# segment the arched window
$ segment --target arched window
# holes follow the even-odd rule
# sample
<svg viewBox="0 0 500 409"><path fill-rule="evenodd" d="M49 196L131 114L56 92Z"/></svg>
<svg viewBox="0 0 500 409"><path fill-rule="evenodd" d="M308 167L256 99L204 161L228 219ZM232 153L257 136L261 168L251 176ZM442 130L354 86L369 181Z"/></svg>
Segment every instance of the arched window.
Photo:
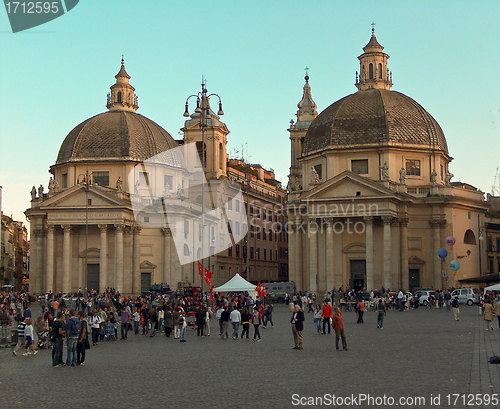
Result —
<svg viewBox="0 0 500 409"><path fill-rule="evenodd" d="M184 244L184 256L189 256L190 254L190 250L188 245L186 244Z"/></svg>
<svg viewBox="0 0 500 409"><path fill-rule="evenodd" d="M117 102L122 103L122 93L121 91L117 93Z"/></svg>
<svg viewBox="0 0 500 409"><path fill-rule="evenodd" d="M380 62L378 65L378 75L379 79L382 79L383 78L382 65Z"/></svg>
<svg viewBox="0 0 500 409"><path fill-rule="evenodd" d="M224 154L223 151L223 146L221 142L219 145L219 168L222 169L223 169L224 160L225 160Z"/></svg>
<svg viewBox="0 0 500 409"><path fill-rule="evenodd" d="M370 63L369 66L369 79L374 79L374 68L372 63Z"/></svg>
<svg viewBox="0 0 500 409"><path fill-rule="evenodd" d="M473 230L468 229L465 234L464 237L464 244L476 245L476 239L474 233L471 231Z"/></svg>

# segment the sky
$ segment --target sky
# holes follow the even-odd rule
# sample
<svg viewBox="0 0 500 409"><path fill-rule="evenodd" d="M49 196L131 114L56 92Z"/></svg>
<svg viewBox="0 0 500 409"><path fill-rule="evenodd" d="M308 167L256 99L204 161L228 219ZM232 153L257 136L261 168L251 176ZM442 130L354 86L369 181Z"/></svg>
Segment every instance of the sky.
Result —
<svg viewBox="0 0 500 409"><path fill-rule="evenodd" d="M139 99L139 113L158 123L176 139L181 139L185 98L200 91L202 75L206 78L208 91L221 97L225 114L221 119L229 128L227 151L231 157L241 157L243 146L244 159L275 170L277 179L286 187L290 158L289 123L294 118L304 83L305 67L309 67L310 85L319 113L340 98L355 92L355 73L359 68L358 57L369 40L373 21L377 39L389 56L388 68L393 72L393 90L401 92L419 102L442 126L453 161L450 166L455 181L467 182L487 193L491 193L500 160L497 156L500 132L500 92L496 77L500 63L497 41L500 1L386 1L284 1L239 1L85 0L59 18L22 32L12 33L6 11L0 9L0 184L3 188L2 211L16 220L25 221L23 213L30 205L30 187L43 184L47 192L50 166L55 163L60 146L68 133L79 123L106 110L106 97L118 71L123 53L126 68Z"/></svg>

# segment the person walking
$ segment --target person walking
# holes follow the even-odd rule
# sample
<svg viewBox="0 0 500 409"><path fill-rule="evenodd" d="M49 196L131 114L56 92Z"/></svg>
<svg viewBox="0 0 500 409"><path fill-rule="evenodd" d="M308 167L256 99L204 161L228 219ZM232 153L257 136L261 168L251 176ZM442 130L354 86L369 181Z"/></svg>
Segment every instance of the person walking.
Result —
<svg viewBox="0 0 500 409"><path fill-rule="evenodd" d="M71 309L69 312L70 319L69 317L66 328L67 358L66 362L66 366L76 366L77 360L77 345L78 341L81 331L81 327L80 320L75 316L76 314L74 309Z"/></svg>
<svg viewBox="0 0 500 409"><path fill-rule="evenodd" d="M180 327L179 322L181 315L179 308L177 308L172 312L173 318L174 338L175 339L179 339L180 337Z"/></svg>
<svg viewBox="0 0 500 409"><path fill-rule="evenodd" d="M125 307L122 307L121 312L121 317L120 315L121 321L121 340L127 340L128 328L129 322L131 318L130 314Z"/></svg>
<svg viewBox="0 0 500 409"><path fill-rule="evenodd" d="M232 339L234 340L238 338L239 325L240 325L241 320L241 316L240 312L236 309L234 309L230 314L230 320L233 328Z"/></svg>
<svg viewBox="0 0 500 409"><path fill-rule="evenodd" d="M304 315L303 310L302 312L297 304L291 318L291 327L295 345L292 349L303 349L303 338L302 333L303 329Z"/></svg>
<svg viewBox="0 0 500 409"><path fill-rule="evenodd" d="M357 322L359 325L359 323L363 324L364 322L363 317L364 313L365 305L364 301L361 298L358 302L357 307L358 318Z"/></svg>
<svg viewBox="0 0 500 409"><path fill-rule="evenodd" d="M53 367L64 366L62 359L63 343L65 335L64 330L64 326L65 316L60 310L57 314L57 318L54 322L52 326L53 335L52 339L53 344L52 357L52 363Z"/></svg>
<svg viewBox="0 0 500 409"><path fill-rule="evenodd" d="M316 326L317 332L317 334L321 334L321 328L322 316L322 312L320 304L317 304L314 313L313 319Z"/></svg>
<svg viewBox="0 0 500 409"><path fill-rule="evenodd" d="M164 318L165 336L168 337L171 335L173 326L173 314L170 307L167 307L167 310L165 311Z"/></svg>
<svg viewBox="0 0 500 409"><path fill-rule="evenodd" d="M260 315L257 307L254 307L254 309L253 313L251 317L252 323L254 327L254 334L253 341L260 342L261 340L261 336L259 331L259 327L262 323L261 317ZM258 339L255 338L259 337L258 338Z"/></svg>
<svg viewBox="0 0 500 409"><path fill-rule="evenodd" d="M444 295L444 301L446 306L446 310L449 311L451 310L451 294L449 290L450 289L447 289L445 294Z"/></svg>
<svg viewBox="0 0 500 409"><path fill-rule="evenodd" d="M323 329L322 334L326 334L325 326L329 327L328 328L328 334L330 334L330 320L332 317L332 307L325 299L323 302L322 314L323 320Z"/></svg>
<svg viewBox="0 0 500 409"><path fill-rule="evenodd" d="M186 330L187 326L187 322L185 317L184 312L182 312L179 318L179 322L178 326L180 327L180 342L187 342L185 338Z"/></svg>
<svg viewBox="0 0 500 409"><path fill-rule="evenodd" d="M271 327L274 327L274 324L272 318L274 307L271 301L269 301L266 307L265 312L263 319L263 328L267 328L268 321L269 322L271 323Z"/></svg>
<svg viewBox="0 0 500 409"><path fill-rule="evenodd" d="M222 311L220 321L222 325L221 338L222 339L228 339L228 326L230 318L230 314L228 310L228 305L227 305L225 306L224 306Z"/></svg>
<svg viewBox="0 0 500 409"><path fill-rule="evenodd" d="M21 321L20 320L17 329L18 341L15 347L14 346L13 355L17 357L17 352L21 346L24 346L26 342L25 334L25 330L26 326L25 318L23 317Z"/></svg>
<svg viewBox="0 0 500 409"><path fill-rule="evenodd" d="M88 324L86 320L86 315L83 310L78 312L78 318L80 319L81 329L77 345L77 365L79 366L84 365L86 355L86 351L87 347L90 348L88 337Z"/></svg>
<svg viewBox="0 0 500 409"><path fill-rule="evenodd" d="M455 297L452 302L452 306L454 314L454 317L456 321L459 321L460 317L460 313L459 306L458 297Z"/></svg>
<svg viewBox="0 0 500 409"><path fill-rule="evenodd" d="M490 330L489 329L493 330L492 322L493 318L493 316L495 313L495 309L493 304L493 300L489 299L485 304L483 308L483 319L485 320L486 326L486 331Z"/></svg>
<svg viewBox="0 0 500 409"><path fill-rule="evenodd" d="M241 315L241 323L243 328L241 336L242 340L243 339L246 333L246 339L250 338L249 337L249 328L251 315L247 307L245 307L242 314Z"/></svg>
<svg viewBox="0 0 500 409"><path fill-rule="evenodd" d="M377 308L377 328L379 329L383 329L383 321L386 314L386 307L382 299L379 299L379 301L376 308Z"/></svg>
<svg viewBox="0 0 500 409"><path fill-rule="evenodd" d="M340 310L337 306L337 308L335 308L335 313L333 316L332 325L335 331L336 337L336 349L339 350L339 337L340 339L341 337L342 341L343 350L346 351L348 350L346 340L345 333L345 329L342 315Z"/></svg>
<svg viewBox="0 0 500 409"><path fill-rule="evenodd" d="M39 353L38 352L35 348L36 346L33 341L34 339L34 332L32 322L33 324L32 318L27 318L26 320L25 333L25 337L26 341L25 350L23 354L25 356L31 355L31 353L35 354ZM31 352L30 351L31 348Z"/></svg>

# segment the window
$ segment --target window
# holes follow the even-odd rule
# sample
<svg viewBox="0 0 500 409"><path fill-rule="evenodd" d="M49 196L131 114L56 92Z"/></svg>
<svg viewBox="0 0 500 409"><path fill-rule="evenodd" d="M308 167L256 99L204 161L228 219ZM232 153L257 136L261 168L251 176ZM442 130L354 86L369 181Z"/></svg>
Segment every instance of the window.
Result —
<svg viewBox="0 0 500 409"><path fill-rule="evenodd" d="M272 218L273 214L271 210L268 210L268 221L271 221L272 223Z"/></svg>
<svg viewBox="0 0 500 409"><path fill-rule="evenodd" d="M240 246L238 245L236 245L236 257L239 258L240 256Z"/></svg>
<svg viewBox="0 0 500 409"><path fill-rule="evenodd" d="M442 181L444 178L444 170L443 165L440 165L440 175Z"/></svg>
<svg viewBox="0 0 500 409"><path fill-rule="evenodd" d="M373 65L371 62L369 65L369 79L374 79L374 70Z"/></svg>
<svg viewBox="0 0 500 409"><path fill-rule="evenodd" d="M362 174L368 174L368 159L361 159L359 160L351 160L351 169L353 173Z"/></svg>
<svg viewBox="0 0 500 409"><path fill-rule="evenodd" d="M186 244L184 244L184 256L189 256L190 254L189 246Z"/></svg>
<svg viewBox="0 0 500 409"><path fill-rule="evenodd" d="M236 206L236 212L239 213L240 211L240 202L239 200L235 200Z"/></svg>
<svg viewBox="0 0 500 409"><path fill-rule="evenodd" d="M228 225L228 230L229 234L232 234L232 229L233 231L232 227L233 223L232 220L229 220Z"/></svg>
<svg viewBox="0 0 500 409"><path fill-rule="evenodd" d="M257 248L256 251L256 256L257 260L260 260L260 248Z"/></svg>
<svg viewBox="0 0 500 409"><path fill-rule="evenodd" d="M269 241L272 242L273 231L271 229L269 232Z"/></svg>
<svg viewBox="0 0 500 409"><path fill-rule="evenodd" d="M494 272L494 257L488 257L488 263L489 273Z"/></svg>
<svg viewBox="0 0 500 409"><path fill-rule="evenodd" d="M261 237L260 230L260 226L257 226L257 232L256 236L257 234L257 239L260 240L260 235Z"/></svg>
<svg viewBox="0 0 500 409"><path fill-rule="evenodd" d="M464 236L464 244L476 245L476 241L474 233L473 233L471 229L467 230Z"/></svg>
<svg viewBox="0 0 500 409"><path fill-rule="evenodd" d="M254 248L252 247L250 247L250 259L253 259L254 257Z"/></svg>
<svg viewBox="0 0 500 409"><path fill-rule="evenodd" d="M148 172L139 172L139 183L141 186L145 185L149 186L149 176Z"/></svg>
<svg viewBox="0 0 500 409"><path fill-rule="evenodd" d="M420 164L420 160L406 160L406 172L407 176L421 176Z"/></svg>
<svg viewBox="0 0 500 409"><path fill-rule="evenodd" d="M247 247L245 244L243 247L243 258L246 259L247 257Z"/></svg>
<svg viewBox="0 0 500 409"><path fill-rule="evenodd" d="M322 164L316 164L318 165L314 165L314 168L317 173L320 180L323 179L322 172Z"/></svg>
<svg viewBox="0 0 500 409"><path fill-rule="evenodd" d="M263 240L266 241L267 239L267 234L266 229L263 229Z"/></svg>
<svg viewBox="0 0 500 409"><path fill-rule="evenodd" d="M201 222L198 226L198 238L200 242L202 239L202 227Z"/></svg>
<svg viewBox="0 0 500 409"><path fill-rule="evenodd" d="M168 183L169 188L170 192L173 188L173 176L169 175L164 175L164 186L167 186Z"/></svg>
<svg viewBox="0 0 500 409"><path fill-rule="evenodd" d="M269 260L272 261L272 251L270 248L269 255Z"/></svg>
<svg viewBox="0 0 500 409"><path fill-rule="evenodd" d="M275 253L275 261L278 261L278 251L276 248Z"/></svg>
<svg viewBox="0 0 500 409"><path fill-rule="evenodd" d="M232 257L232 247L229 247L228 250L228 256L231 257Z"/></svg>
<svg viewBox="0 0 500 409"><path fill-rule="evenodd" d="M263 259L266 260L267 258L266 257L267 249L264 249L263 254Z"/></svg>
<svg viewBox="0 0 500 409"><path fill-rule="evenodd" d="M240 224L237 220L236 225L236 235L239 236L240 234Z"/></svg>
<svg viewBox="0 0 500 409"><path fill-rule="evenodd" d="M231 211L232 211L232 199L228 201L228 210Z"/></svg>
<svg viewBox="0 0 500 409"><path fill-rule="evenodd" d="M122 92L118 92L117 95L117 102L122 103Z"/></svg>
<svg viewBox="0 0 500 409"><path fill-rule="evenodd" d="M62 174L62 188L64 189L68 187L68 174L66 173L64 174Z"/></svg>
<svg viewBox="0 0 500 409"><path fill-rule="evenodd" d="M378 78L381 79L383 78L382 68L382 64L380 62L378 65Z"/></svg>
<svg viewBox="0 0 500 409"><path fill-rule="evenodd" d="M102 186L109 186L109 172L105 171L100 171L98 172L92 172L92 177L93 183L98 184Z"/></svg>
<svg viewBox="0 0 500 409"><path fill-rule="evenodd" d="M149 223L149 217L146 217L145 215L144 220L145 223Z"/></svg>
<svg viewBox="0 0 500 409"><path fill-rule="evenodd" d="M186 220L184 222L184 232L185 238L187 238L189 233L189 222L190 221Z"/></svg>

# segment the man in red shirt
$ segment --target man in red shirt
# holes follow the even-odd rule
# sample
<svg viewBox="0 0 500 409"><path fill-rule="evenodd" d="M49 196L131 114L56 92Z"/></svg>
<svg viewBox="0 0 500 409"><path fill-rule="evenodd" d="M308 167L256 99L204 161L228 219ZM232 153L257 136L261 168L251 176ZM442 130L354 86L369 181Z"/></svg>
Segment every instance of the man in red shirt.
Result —
<svg viewBox="0 0 500 409"><path fill-rule="evenodd" d="M338 344L340 336L342 339L343 350L347 350L346 338L345 335L343 318L339 308L337 307L335 310L335 314L333 315L332 326L334 328L336 335L336 349L339 350L339 346Z"/></svg>
<svg viewBox="0 0 500 409"><path fill-rule="evenodd" d="M326 324L328 328L328 334L332 333L331 332L330 325L330 320L332 316L332 308L330 304L325 300L324 299L322 311L323 323L323 330L322 334L326 334L325 327Z"/></svg>
<svg viewBox="0 0 500 409"><path fill-rule="evenodd" d="M361 299L360 299L357 305L358 318L357 323L364 323L363 317L364 313L365 305L364 301Z"/></svg>

